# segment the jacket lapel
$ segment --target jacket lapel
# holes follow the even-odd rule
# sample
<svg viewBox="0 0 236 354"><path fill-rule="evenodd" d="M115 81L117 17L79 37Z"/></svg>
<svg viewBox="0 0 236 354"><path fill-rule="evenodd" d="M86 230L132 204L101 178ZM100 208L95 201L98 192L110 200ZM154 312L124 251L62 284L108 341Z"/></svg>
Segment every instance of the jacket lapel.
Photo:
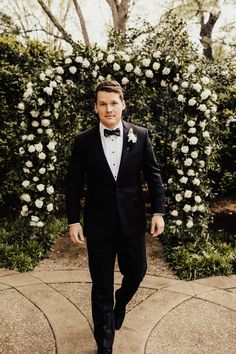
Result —
<svg viewBox="0 0 236 354"><path fill-rule="evenodd" d="M120 165L118 173L117 182L121 178L123 170L124 172L127 165L127 160L129 156L128 145L128 131L130 127L130 124L124 121L123 122L123 145L121 158Z"/></svg>

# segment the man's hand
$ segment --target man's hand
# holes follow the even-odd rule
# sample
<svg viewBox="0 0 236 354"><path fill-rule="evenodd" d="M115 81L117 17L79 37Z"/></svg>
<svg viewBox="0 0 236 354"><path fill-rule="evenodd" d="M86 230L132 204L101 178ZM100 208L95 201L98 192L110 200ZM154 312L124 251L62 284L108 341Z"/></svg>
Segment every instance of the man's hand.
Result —
<svg viewBox="0 0 236 354"><path fill-rule="evenodd" d="M163 232L165 223L164 222L163 216L160 214L156 214L158 215L153 215L151 222L151 235L152 237L156 237L160 235Z"/></svg>
<svg viewBox="0 0 236 354"><path fill-rule="evenodd" d="M85 241L85 239L83 233L83 229L81 225L79 224L69 225L69 235L73 243L82 243L82 245Z"/></svg>

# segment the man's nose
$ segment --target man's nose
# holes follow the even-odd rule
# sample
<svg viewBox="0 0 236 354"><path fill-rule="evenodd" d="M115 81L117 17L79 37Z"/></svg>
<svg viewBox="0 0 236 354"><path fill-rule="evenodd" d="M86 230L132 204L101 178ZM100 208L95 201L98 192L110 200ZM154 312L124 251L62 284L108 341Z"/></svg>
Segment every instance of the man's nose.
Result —
<svg viewBox="0 0 236 354"><path fill-rule="evenodd" d="M107 112L112 112L112 106L111 105L107 105Z"/></svg>

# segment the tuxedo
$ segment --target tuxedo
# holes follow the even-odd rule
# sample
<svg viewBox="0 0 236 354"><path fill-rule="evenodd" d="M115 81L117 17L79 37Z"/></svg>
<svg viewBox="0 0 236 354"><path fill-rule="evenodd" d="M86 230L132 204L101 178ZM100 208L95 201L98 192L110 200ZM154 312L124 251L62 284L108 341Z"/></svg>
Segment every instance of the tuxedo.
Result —
<svg viewBox="0 0 236 354"><path fill-rule="evenodd" d="M105 156L98 125L77 135L74 144L69 165L66 183L67 187L66 198L67 215L69 224L77 223L80 219L81 206L80 201L81 197L85 197L84 213L83 218L84 233L87 240L90 273L93 281L92 296L92 305L94 325L94 334L98 345L111 347L114 337L113 289L114 275L114 262L117 254L120 271L124 276L121 288L116 293L116 300L125 306L129 302L136 291L146 271L145 237L146 223L144 201L142 189L142 178L147 181L152 213L164 213L164 187L151 144L149 139L147 130L122 120L123 128L123 142L121 158L117 177L115 180ZM128 141L132 129L135 139Z"/></svg>

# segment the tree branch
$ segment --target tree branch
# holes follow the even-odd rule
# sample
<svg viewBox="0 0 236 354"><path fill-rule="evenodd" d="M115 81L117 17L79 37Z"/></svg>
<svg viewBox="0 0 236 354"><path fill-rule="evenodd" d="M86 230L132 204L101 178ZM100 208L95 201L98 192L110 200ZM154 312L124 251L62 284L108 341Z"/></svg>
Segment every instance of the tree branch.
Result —
<svg viewBox="0 0 236 354"><path fill-rule="evenodd" d="M82 11L80 5L79 5L77 0L73 0L74 5L78 16L79 18L82 32L85 43L88 46L90 46L90 42L87 30L86 25Z"/></svg>

